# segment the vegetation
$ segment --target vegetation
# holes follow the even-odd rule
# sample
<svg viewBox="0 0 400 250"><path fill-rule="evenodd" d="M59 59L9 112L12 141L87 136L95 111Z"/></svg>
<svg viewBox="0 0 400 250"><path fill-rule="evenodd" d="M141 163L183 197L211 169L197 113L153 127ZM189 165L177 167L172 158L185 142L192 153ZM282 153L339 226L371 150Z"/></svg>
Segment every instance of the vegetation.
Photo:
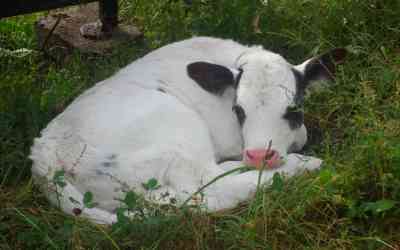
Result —
<svg viewBox="0 0 400 250"><path fill-rule="evenodd" d="M37 48L33 25L39 14L11 18L0 21L0 249L400 249L400 0L329 0L313 1L271 0L267 1L243 0L168 0L121 0L121 19L126 22L133 22L141 26L145 33L144 41L118 49L105 56L83 55L76 52L67 56L56 56L59 52L49 49L45 54ZM95 225L83 219L66 215L48 203L44 196L32 183L30 176L29 150L33 140L52 118L85 89L108 76L129 62L155 48L194 35L207 35L233 39L248 44L258 44L282 54L293 64L333 47L346 47L350 52L347 62L339 69L336 82L326 89L313 94L306 102L306 121L310 135L310 143L305 150L307 154L318 156L326 161L321 171L302 175L291 179L276 175L272 186L258 192L255 199L232 210L211 214L194 211L154 209L153 213L130 220L121 215L118 223L110 227ZM133 193L127 193L122 209L139 209L143 202ZM93 205L92 197L88 193L84 205Z"/></svg>

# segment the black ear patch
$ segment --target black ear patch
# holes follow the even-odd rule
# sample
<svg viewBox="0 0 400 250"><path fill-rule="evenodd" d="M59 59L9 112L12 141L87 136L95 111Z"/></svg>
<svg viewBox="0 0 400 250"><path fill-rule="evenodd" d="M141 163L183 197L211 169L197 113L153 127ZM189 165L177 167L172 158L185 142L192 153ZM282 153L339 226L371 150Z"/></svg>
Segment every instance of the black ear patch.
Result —
<svg viewBox="0 0 400 250"><path fill-rule="evenodd" d="M304 121L304 114L302 110L295 106L293 107L288 107L284 115L283 114L283 118L287 120L289 124L289 127L293 130L298 129L303 125Z"/></svg>
<svg viewBox="0 0 400 250"><path fill-rule="evenodd" d="M336 69L336 65L343 63L347 53L347 50L343 48L336 48L324 54L314 58L310 60L310 62L306 65L304 73L305 81L307 82L315 80L325 79L332 80L334 79Z"/></svg>
<svg viewBox="0 0 400 250"><path fill-rule="evenodd" d="M232 71L227 68L223 66L206 62L195 62L187 65L187 72L190 78L191 78L200 86L205 90L211 93L218 95L222 95L226 88L231 87L236 87L236 81Z"/></svg>

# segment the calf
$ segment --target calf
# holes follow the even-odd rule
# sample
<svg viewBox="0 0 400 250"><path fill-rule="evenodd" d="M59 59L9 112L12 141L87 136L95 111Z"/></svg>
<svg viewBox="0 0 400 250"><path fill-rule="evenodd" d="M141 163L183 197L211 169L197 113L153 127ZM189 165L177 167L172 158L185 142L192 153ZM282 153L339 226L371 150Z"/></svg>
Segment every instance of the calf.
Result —
<svg viewBox="0 0 400 250"><path fill-rule="evenodd" d="M260 183L268 183L276 171L292 176L299 170L318 168L321 163L319 159L294 153L303 147L308 138L301 109L306 89L313 80L332 79L336 64L341 62L345 55L345 49L335 49L324 55L310 59L297 66L292 65L279 55L266 50L259 46L247 47L230 40L202 37L198 37L168 45L152 52L130 64L111 77L97 84L82 94L49 124L35 140L30 157L33 161L32 173L35 180L43 189L52 203L60 205L64 212L73 214L77 206L76 201L82 201L84 192L92 192L97 207L83 209L82 215L100 223L112 223L116 221L115 209L120 206L119 201L127 191L133 191L156 203L168 203L172 200L181 204L200 188L225 172L243 164L264 170ZM257 187L259 171L249 171L225 176L203 190L201 203L210 211L230 208L251 197ZM53 177L59 170L64 172L65 183L55 193ZM155 178L160 186L148 193L142 184Z"/></svg>

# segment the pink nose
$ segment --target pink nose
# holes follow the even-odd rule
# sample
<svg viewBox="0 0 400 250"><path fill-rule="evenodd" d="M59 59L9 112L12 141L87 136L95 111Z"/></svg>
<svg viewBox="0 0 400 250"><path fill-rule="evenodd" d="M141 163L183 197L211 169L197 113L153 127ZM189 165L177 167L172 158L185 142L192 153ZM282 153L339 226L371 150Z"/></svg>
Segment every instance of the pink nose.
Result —
<svg viewBox="0 0 400 250"><path fill-rule="evenodd" d="M264 149L254 149L252 150L245 150L246 156L250 159L257 159L265 157L266 153L266 150Z"/></svg>
<svg viewBox="0 0 400 250"><path fill-rule="evenodd" d="M280 157L279 153L277 151L269 149L270 150L264 149L252 149L250 150L245 150L244 154L244 158L245 164L259 168L267 167L268 168L273 168L277 167L281 164Z"/></svg>

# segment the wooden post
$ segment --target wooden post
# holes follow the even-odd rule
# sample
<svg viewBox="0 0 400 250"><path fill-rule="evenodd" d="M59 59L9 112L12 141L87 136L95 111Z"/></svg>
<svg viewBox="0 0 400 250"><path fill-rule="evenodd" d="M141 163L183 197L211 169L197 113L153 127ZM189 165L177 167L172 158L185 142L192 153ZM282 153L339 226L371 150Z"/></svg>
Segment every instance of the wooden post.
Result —
<svg viewBox="0 0 400 250"><path fill-rule="evenodd" d="M99 12L100 19L102 23L102 32L109 35L118 24L118 4L117 0L100 0L99 3Z"/></svg>

